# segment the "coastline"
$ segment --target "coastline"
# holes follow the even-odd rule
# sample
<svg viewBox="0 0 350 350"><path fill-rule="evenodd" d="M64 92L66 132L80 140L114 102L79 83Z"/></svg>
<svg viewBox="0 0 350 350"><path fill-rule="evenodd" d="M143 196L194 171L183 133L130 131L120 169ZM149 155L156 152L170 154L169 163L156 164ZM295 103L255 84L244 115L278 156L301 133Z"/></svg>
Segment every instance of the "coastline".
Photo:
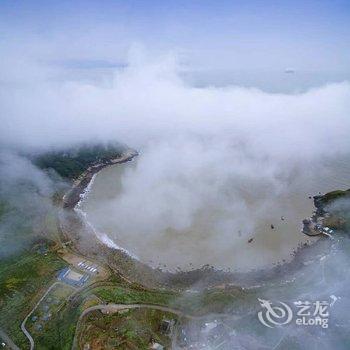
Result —
<svg viewBox="0 0 350 350"><path fill-rule="evenodd" d="M91 231L95 234L96 238L108 247L112 249L119 250L133 258L138 260L138 258L122 247L119 246L104 233L97 230L89 221L85 212L81 209L81 205L86 196L89 194L93 185L95 178L102 169L108 166L125 163L134 159L139 153L133 149L129 149L121 156L116 158L112 158L102 163L98 163L89 167L73 184L72 188L68 192L63 198L63 208L68 209L72 209L81 219Z"/></svg>
<svg viewBox="0 0 350 350"><path fill-rule="evenodd" d="M78 179L74 181L73 185L69 191L63 196L63 209L74 209L81 201L88 192L92 185L95 177L99 171L108 166L116 164L121 164L130 161L135 157L138 156L138 152L133 149L129 149L121 155L121 156L116 158L112 158L100 163L95 164L90 166Z"/></svg>
<svg viewBox="0 0 350 350"><path fill-rule="evenodd" d="M134 150L130 149L121 156L89 167L74 183L72 187L63 198L63 208L66 215L64 220L68 220L65 225L61 223L61 233L73 243L73 247L84 254L99 257L101 261L108 264L119 276L142 286L156 288L185 289L197 284L198 289L216 288L220 285L225 285L230 288L248 289L263 285L276 278L282 278L312 261L317 261L317 255L331 244L329 239L319 239L311 244L303 244L299 246L291 253L292 257L290 261L278 263L268 268L243 272L221 270L208 265L196 269L185 271L170 271L154 268L140 261L131 254L111 241L101 233L96 231L94 227L89 223L84 213L78 206L88 193L98 172L106 166L124 163L133 159L138 153ZM84 243L84 238L89 240L89 244Z"/></svg>

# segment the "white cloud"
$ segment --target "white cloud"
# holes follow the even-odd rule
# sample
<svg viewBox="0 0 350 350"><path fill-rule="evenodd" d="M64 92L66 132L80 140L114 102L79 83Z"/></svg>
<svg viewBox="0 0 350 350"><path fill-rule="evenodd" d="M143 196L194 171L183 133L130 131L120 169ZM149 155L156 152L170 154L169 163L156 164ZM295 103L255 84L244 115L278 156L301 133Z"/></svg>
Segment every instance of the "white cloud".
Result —
<svg viewBox="0 0 350 350"><path fill-rule="evenodd" d="M123 194L111 203L102 203L97 211L107 224L117 224L119 240L125 235L132 238L127 245L139 240L140 232L154 241L143 242L151 248L168 240L164 232L169 228L178 232L196 232L194 240L183 239L166 245L174 250L163 249L164 256L173 256L176 264L181 257L176 253L184 246L189 248L187 263L208 256L211 264L218 260L210 252L213 245L223 252L220 256L226 261L232 255L247 257L247 263L252 255L240 253L250 235L269 243L262 249L251 248L256 262L265 261L269 251L287 253L301 238L288 234L289 230L271 241L264 236L266 220L275 220L287 212L294 219L294 228L311 205L296 201L288 203L290 191L305 197L318 189L317 175L324 171L321 160L349 151L350 112L350 84L346 82L326 85L300 94L275 94L234 86L223 88L207 87L197 88L184 83L179 76L176 60L171 54L157 60L142 56L136 49L126 69L116 71L112 80L108 84L79 81L38 80L25 84L2 87L1 97L2 113L2 143L31 147L64 146L75 142L93 140L118 140L140 149L142 154L135 171L123 178L125 189ZM191 246L199 248L196 255L190 256ZM113 223L113 212L120 214ZM242 230L242 239L235 235ZM244 266L246 260L240 259Z"/></svg>

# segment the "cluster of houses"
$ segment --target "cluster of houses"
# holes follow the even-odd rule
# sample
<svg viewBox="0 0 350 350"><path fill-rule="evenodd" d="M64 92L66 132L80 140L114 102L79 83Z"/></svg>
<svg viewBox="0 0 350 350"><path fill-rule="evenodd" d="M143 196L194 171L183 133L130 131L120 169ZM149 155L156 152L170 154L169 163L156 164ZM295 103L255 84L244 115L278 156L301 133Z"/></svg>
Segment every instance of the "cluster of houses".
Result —
<svg viewBox="0 0 350 350"><path fill-rule="evenodd" d="M82 269L95 274L99 272L98 271L97 266L93 265L91 265L85 261L82 261L78 263L78 267Z"/></svg>
<svg viewBox="0 0 350 350"><path fill-rule="evenodd" d="M323 221L324 221L324 217L316 217L315 214L312 218L304 219L303 221L303 225L302 232L307 235L312 236L316 236L322 234L329 236L330 236L335 232L330 227L324 226Z"/></svg>
<svg viewBox="0 0 350 350"><path fill-rule="evenodd" d="M318 232L323 233L327 235L327 234L329 235L334 233L334 231L328 227L320 225L321 224L317 224L316 223L315 228Z"/></svg>

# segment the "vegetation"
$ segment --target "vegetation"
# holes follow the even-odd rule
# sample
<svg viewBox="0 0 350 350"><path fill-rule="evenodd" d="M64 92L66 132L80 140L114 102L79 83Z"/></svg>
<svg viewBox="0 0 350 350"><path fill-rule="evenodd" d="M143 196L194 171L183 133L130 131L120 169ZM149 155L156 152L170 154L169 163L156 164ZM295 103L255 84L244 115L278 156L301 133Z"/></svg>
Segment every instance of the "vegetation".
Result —
<svg viewBox="0 0 350 350"><path fill-rule="evenodd" d="M63 178L72 179L78 178L87 168L93 164L106 161L112 158L120 156L124 149L124 147L118 144L111 144L107 145L82 146L62 151L54 151L39 155L33 158L33 163L42 169L52 169Z"/></svg>
<svg viewBox="0 0 350 350"><path fill-rule="evenodd" d="M37 349L54 349L67 350L71 348L78 320L80 315L85 308L102 302L125 303L147 303L163 305L169 305L175 299L177 295L173 293L165 292L137 290L122 286L111 286L108 281L106 286L101 286L94 288L87 288L85 292L84 290L72 301L66 301L58 313L52 313L52 317L47 323L42 332L37 332L33 335ZM127 332L123 332L122 337L133 338L133 332L130 328ZM138 349L143 349L143 346ZM133 339L137 342L139 340Z"/></svg>
<svg viewBox="0 0 350 350"><path fill-rule="evenodd" d="M21 323L38 298L38 293L45 290L57 271L66 266L65 262L60 259L55 253L49 251L44 253L33 251L26 251L19 255L1 260L0 267L0 308L2 312L0 314L0 327L6 331L19 347L25 349L28 345L28 341L25 337L20 328Z"/></svg>
<svg viewBox="0 0 350 350"><path fill-rule="evenodd" d="M226 290L209 290L198 293L191 293L179 294L174 292L164 291L159 291L137 290L122 286L107 286L95 288L92 292L98 297L107 303L126 304L136 304L140 303L169 306L193 315L199 315L211 313L220 313L229 312L231 307L238 311L247 300L247 304L251 298L255 298L254 294L236 287Z"/></svg>
<svg viewBox="0 0 350 350"><path fill-rule="evenodd" d="M350 189L344 191L340 190L333 191L321 196L316 196L314 199L319 214L323 215L325 210L329 214L326 218L324 222L325 225L333 229L339 230L348 231L350 227Z"/></svg>
<svg viewBox="0 0 350 350"><path fill-rule="evenodd" d="M67 285L58 284L51 290L45 298L36 309L32 315L27 321L26 326L28 330L35 340L37 338L41 340L43 334L47 333L51 333L50 330L51 327L57 327L57 322L53 324L50 323L52 316L60 312L61 307L65 302L68 297L74 292L73 288ZM38 344L42 344L44 342L40 341L39 340ZM57 339L55 341L57 344Z"/></svg>
<svg viewBox="0 0 350 350"><path fill-rule="evenodd" d="M140 290L136 290L124 287L117 286L115 287L99 287L94 290L94 294L106 302L113 303L129 304L146 303L160 305L169 305L174 301L177 296L177 294L170 292L152 291Z"/></svg>
<svg viewBox="0 0 350 350"><path fill-rule="evenodd" d="M140 309L125 311L110 315L104 315L99 312L94 312L90 314L85 322L82 332L81 347L85 344L88 344L94 348L113 349L149 349L149 344L151 339L169 348L171 344L171 339L160 331L160 325L164 319L171 320L177 318L172 314L154 310Z"/></svg>
<svg viewBox="0 0 350 350"><path fill-rule="evenodd" d="M47 323L44 329L40 332L33 334L36 349L49 350L69 350L71 349L77 322L84 308L84 305L81 300L78 304L73 304L67 301L66 302L59 312L52 314L52 318Z"/></svg>
<svg viewBox="0 0 350 350"><path fill-rule="evenodd" d="M77 322L83 310L88 307L100 303L119 303L126 304L143 303L170 306L188 313L200 315L210 312L227 312L230 305L239 309L238 299L242 304L244 298L250 296L238 289L206 291L202 293L188 293L181 296L177 293L168 291L155 291L145 290L125 284L119 281L106 281L87 288L80 293L72 300L67 300L66 297L69 290L58 288L51 291L33 316L37 316L40 321L35 323L32 319L28 320L27 326L35 341L36 349L70 349L73 341ZM55 253L37 248L37 251L27 251L20 256L4 260L0 266L0 306L3 311L0 315L0 327L6 330L16 343L22 348L26 348L29 344L20 329L20 324L38 299L50 285L52 278L65 264ZM150 338L158 339L163 344L167 341L156 334L156 326L161 321L157 312L149 310L145 312L136 312L135 315L142 315L141 319L136 316L121 318L103 318L96 324L91 325L93 332L101 333L101 328L106 329L100 341L104 344L108 340L105 336L110 330L109 326L116 323L120 323L120 328L108 346L113 346L117 344L134 344L135 348L142 349L146 348ZM50 318L43 323L42 318L44 314L43 308L48 297L52 298L52 304L55 298L61 300L58 304L50 306L46 313L50 312ZM92 330L89 330L88 335L84 334L84 341L89 343ZM37 324L41 324L40 329L35 328ZM102 328L102 323L107 322Z"/></svg>
<svg viewBox="0 0 350 350"><path fill-rule="evenodd" d="M350 189L344 191L342 190L337 190L329 192L323 195L317 196L315 198L315 203L317 207L319 205L324 207L325 206L330 204L337 199L344 198L350 198Z"/></svg>
<svg viewBox="0 0 350 350"><path fill-rule="evenodd" d="M212 313L230 313L233 309L237 314L246 307L253 299L256 300L256 297L253 292L236 287L232 287L228 289L214 289L196 293L191 293L191 292L183 294L172 303L173 307L184 311L189 314L200 316Z"/></svg>
<svg viewBox="0 0 350 350"><path fill-rule="evenodd" d="M243 300L245 296L240 289L208 291L201 293L190 293L183 295L169 291L144 290L138 286L132 286L114 275L107 281L94 284L85 288L71 300L67 298L71 288L53 289L33 315L36 319L28 319L27 327L34 339L36 349L54 349L67 350L71 348L79 317L85 308L98 303L136 304L149 304L169 306L187 313L200 315L211 312L225 312L232 305L239 308L237 300ZM20 348L28 348L28 341L20 329L21 323L40 297L55 280L54 277L58 271L68 265L41 240L33 249L24 251L20 254L0 260L0 328L4 329ZM136 349L147 349L151 337L165 345L168 341L157 333L160 321L167 314L153 310L134 310L125 315L101 315L89 317L86 325L90 326L88 334L82 333L85 341L91 344L91 335L95 334L104 348L121 348L131 346ZM92 164L103 162L120 155L123 149L120 145L81 147L65 151L56 151L36 156L33 160L36 165L43 169L52 169L62 177L70 179L76 178ZM39 231L49 235L53 239L58 240L55 211L49 210L40 214L40 230L33 231L31 216L37 218L39 214L35 212L21 215L15 211L16 223L8 232L15 236L17 231L26 236L33 233L37 236ZM10 209L0 201L0 218ZM115 336L106 337L111 331ZM49 297L58 303L47 301ZM118 326L118 332L113 331Z"/></svg>

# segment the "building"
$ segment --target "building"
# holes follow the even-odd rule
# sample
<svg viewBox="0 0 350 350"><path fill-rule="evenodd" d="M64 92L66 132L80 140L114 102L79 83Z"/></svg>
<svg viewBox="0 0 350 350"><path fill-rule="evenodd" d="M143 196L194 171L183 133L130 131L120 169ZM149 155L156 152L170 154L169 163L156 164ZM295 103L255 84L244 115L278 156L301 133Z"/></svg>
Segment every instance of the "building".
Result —
<svg viewBox="0 0 350 350"><path fill-rule="evenodd" d="M67 267L60 271L60 272L58 276L58 280L59 280L63 282L76 287L80 287L84 285L89 278L89 275L80 273L71 269L72 268Z"/></svg>

